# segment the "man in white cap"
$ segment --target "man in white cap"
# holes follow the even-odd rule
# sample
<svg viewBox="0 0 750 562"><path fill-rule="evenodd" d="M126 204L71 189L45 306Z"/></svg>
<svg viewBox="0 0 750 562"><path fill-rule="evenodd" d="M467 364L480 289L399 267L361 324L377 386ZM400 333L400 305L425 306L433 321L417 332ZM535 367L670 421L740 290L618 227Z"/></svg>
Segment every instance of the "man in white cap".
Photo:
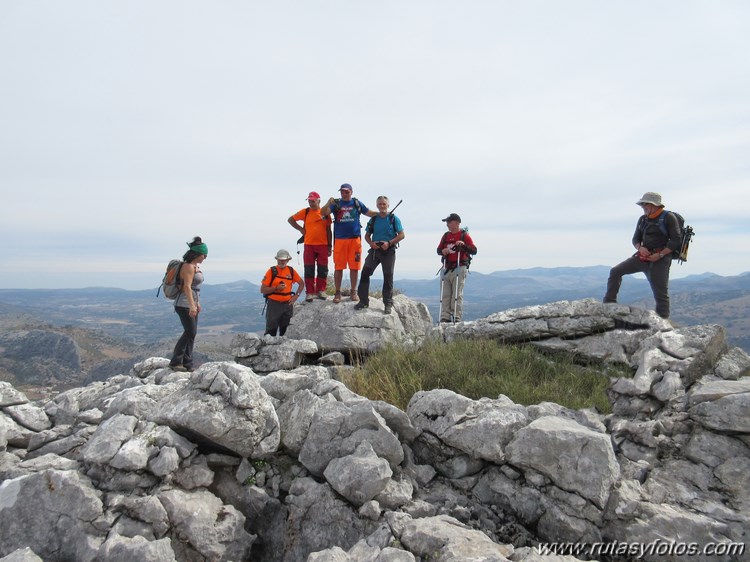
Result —
<svg viewBox="0 0 750 562"><path fill-rule="evenodd" d="M632 240L637 253L611 268L603 303L616 303L623 276L640 272L644 273L650 284L655 300L657 314L663 318L668 318L670 313L670 303L668 290L669 276L673 254L678 255L681 244L681 230L679 222L675 215L665 210L660 193L648 192L636 203L643 208L643 214L639 219Z"/></svg>
<svg viewBox="0 0 750 562"><path fill-rule="evenodd" d="M276 336L278 331L279 337L284 335L293 315L293 306L304 289L304 281L292 267L288 266L291 256L288 251L282 249L278 251L275 257L277 264L268 269L261 283L260 291L267 300L266 321L266 327L265 334ZM298 284L296 292L292 292L292 287L294 283Z"/></svg>

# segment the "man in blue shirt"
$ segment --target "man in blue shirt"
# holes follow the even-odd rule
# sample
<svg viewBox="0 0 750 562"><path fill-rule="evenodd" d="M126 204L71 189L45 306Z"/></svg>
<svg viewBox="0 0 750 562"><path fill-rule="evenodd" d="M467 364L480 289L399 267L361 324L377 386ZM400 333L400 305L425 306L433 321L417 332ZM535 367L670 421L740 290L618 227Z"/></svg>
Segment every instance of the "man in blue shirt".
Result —
<svg viewBox="0 0 750 562"><path fill-rule="evenodd" d="M383 283L382 292L385 314L390 314L392 309L393 278L396 258L396 248L399 242L405 238L405 234L400 219L393 214L388 212L390 202L386 196L379 196L377 200L378 214L371 218L366 227L365 242L370 246L362 271L362 275L357 292L359 298L359 302L354 309L363 309L369 307L369 293L370 277L378 266L382 264L383 276Z"/></svg>
<svg viewBox="0 0 750 562"><path fill-rule="evenodd" d="M338 304L341 300L341 287L344 269L350 269L351 293L351 300L355 302L359 300L356 292L357 282L361 265L361 256L362 250L360 216L365 215L371 218L377 214L374 210L369 209L357 199L352 197L353 190L350 184L346 183L340 187L341 198L337 200L332 197L321 210L321 216L325 217L331 214L334 220L334 248L333 252L335 296L333 302Z"/></svg>

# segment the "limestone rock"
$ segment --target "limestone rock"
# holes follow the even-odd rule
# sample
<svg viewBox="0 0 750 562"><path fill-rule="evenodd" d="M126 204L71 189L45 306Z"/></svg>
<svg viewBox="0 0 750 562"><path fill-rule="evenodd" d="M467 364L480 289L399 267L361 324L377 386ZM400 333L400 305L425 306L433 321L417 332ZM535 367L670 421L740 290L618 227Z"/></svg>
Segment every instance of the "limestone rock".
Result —
<svg viewBox="0 0 750 562"><path fill-rule="evenodd" d="M419 429L423 431L428 431L450 446L463 451L474 458L500 463L504 462L505 454L504 450L518 429L530 422L525 408L505 400L493 400L485 398L475 401L464 397L448 390L435 390L427 392L417 392L412 398L407 409L408 414Z"/></svg>
<svg viewBox="0 0 750 562"><path fill-rule="evenodd" d="M170 523L189 546L190 551L194 551L209 560L245 560L256 537L244 531L245 517L232 506L223 504L218 498L206 490L196 490L188 492L178 489L163 491L158 497L167 512Z"/></svg>
<svg viewBox="0 0 750 562"><path fill-rule="evenodd" d="M181 391L172 393L161 401L153 415L154 422L171 427L179 433L216 447L222 447L241 456L257 458L275 451L278 447L280 440L279 422L274 408L266 393L260 385L257 377L249 368L230 363L206 363L193 372L189 382Z"/></svg>
<svg viewBox="0 0 750 562"><path fill-rule="evenodd" d="M609 437L593 431L567 419L549 416L536 420L517 432L513 440L506 448L507 462L522 469L533 469L548 477L559 487L576 493L592 502L603 510L613 486L619 476L619 469Z"/></svg>
<svg viewBox="0 0 750 562"><path fill-rule="evenodd" d="M0 486L0 528L4 529L0 537L0 556L4 556L21 547L28 547L44 560L79 559L81 544L87 544L86 536L95 537L99 534L91 523L103 514L103 504L88 479L73 471L47 470L4 481Z"/></svg>
<svg viewBox="0 0 750 562"><path fill-rule="evenodd" d="M383 306L381 299L370 298L370 308L358 311L354 309L354 303L346 299L337 305L329 301L315 301L295 306L295 313L286 334L289 338L310 338L325 352L337 351L347 355L354 353L370 353L381 348L388 343L398 343L406 341L421 341L431 330L432 320L426 306L416 302L403 295L394 295L393 313L389 315L382 314Z"/></svg>
<svg viewBox="0 0 750 562"><path fill-rule="evenodd" d="M366 502L371 500L385 489L388 482L393 473L387 461L377 456L368 442L364 440L352 454L331 461L324 471L324 475L330 486L356 506L360 507Z"/></svg>
<svg viewBox="0 0 750 562"><path fill-rule="evenodd" d="M352 454L362 441L368 441L377 455L387 460L392 469L398 466L404 459L403 449L397 437L388 427L384 420L367 401L346 404L335 402L327 404L325 408L318 408L313 417L308 434L299 454L299 460L313 475L322 476L329 462L336 458Z"/></svg>

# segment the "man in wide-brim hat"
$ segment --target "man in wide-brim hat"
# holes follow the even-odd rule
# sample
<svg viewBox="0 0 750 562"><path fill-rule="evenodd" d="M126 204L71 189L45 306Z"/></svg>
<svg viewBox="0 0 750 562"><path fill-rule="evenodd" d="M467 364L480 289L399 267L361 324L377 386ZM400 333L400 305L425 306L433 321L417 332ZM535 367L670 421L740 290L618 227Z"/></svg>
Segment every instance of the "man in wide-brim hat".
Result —
<svg viewBox="0 0 750 562"><path fill-rule="evenodd" d="M670 303L668 290L669 276L673 254L678 255L681 244L681 229L677 216L665 210L660 193L647 192L635 203L642 207L643 213L637 223L632 240L636 253L611 269L603 302L608 303L616 303L623 276L640 272L644 273L651 287L656 303L656 312L663 318L668 318L670 313Z"/></svg>

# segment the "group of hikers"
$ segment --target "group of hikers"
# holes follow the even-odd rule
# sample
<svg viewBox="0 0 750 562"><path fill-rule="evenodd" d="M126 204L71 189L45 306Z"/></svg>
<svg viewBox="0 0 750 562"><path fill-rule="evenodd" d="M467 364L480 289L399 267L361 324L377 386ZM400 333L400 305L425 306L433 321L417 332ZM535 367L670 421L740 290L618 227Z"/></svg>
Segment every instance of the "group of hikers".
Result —
<svg viewBox="0 0 750 562"><path fill-rule="evenodd" d="M265 333L273 336L285 334L293 315L294 305L304 291L306 301L327 300L328 258L333 257L335 290L332 303L341 303L344 270L349 269L351 290L350 297L356 310L368 309L370 278L378 267L382 266L384 314L391 314L393 305L393 278L398 244L405 239L405 231L399 218L391 211L388 196L377 197L375 211L353 196L353 187L345 182L339 189L340 198L330 198L322 207L320 194L312 190L307 197L308 206L288 217L289 224L301 233L300 243L304 243L304 279L289 265L292 255L282 248L275 254L276 264L268 269L261 282L260 292L267 299ZM643 272L649 281L656 303L656 312L665 319L669 317L668 281L672 254L680 251L682 228L673 213L666 212L659 193L647 192L637 203L643 210L632 239L636 253L611 269L603 302L615 303L624 275ZM461 229L461 216L451 213L441 221L446 223L447 231L443 234L437 247L437 253L441 258L440 322L460 322L463 310L463 287L471 259L478 250L467 229ZM183 257L184 266L180 269L181 293L175 301L175 308L184 330L175 347L169 367L177 371L193 371L193 348L198 322L200 285L203 281L200 265L208 255L208 248L199 236L188 243L189 250ZM368 249L362 266L362 240L360 219L368 216L364 239Z"/></svg>
<svg viewBox="0 0 750 562"><path fill-rule="evenodd" d="M370 279L377 268L381 267L383 276L382 295L384 314L391 314L393 305L393 281L397 248L406 235L400 219L390 208L390 199L382 194L376 200L377 211L369 208L353 195L353 187L345 182L339 189L340 198L330 198L322 207L320 193L313 191L307 195L308 207L300 210L288 218L288 223L302 234L299 242L304 243L303 259L304 279L288 265L292 257L287 250L280 250L276 255L277 264L268 270L261 283L261 293L268 298L265 334L284 335L293 315L293 305L305 290L307 303L316 299L327 300L328 258L332 256L334 265L334 287L333 304L342 302L342 284L345 270L349 270L350 286L350 300L355 303L354 310L369 308ZM443 260L443 285L441 321L461 321L463 281L470 257L478 252L469 234L460 228L461 218L453 212L445 220L448 230L437 249ZM367 246L363 264L361 216L370 218L365 226L364 241Z"/></svg>

